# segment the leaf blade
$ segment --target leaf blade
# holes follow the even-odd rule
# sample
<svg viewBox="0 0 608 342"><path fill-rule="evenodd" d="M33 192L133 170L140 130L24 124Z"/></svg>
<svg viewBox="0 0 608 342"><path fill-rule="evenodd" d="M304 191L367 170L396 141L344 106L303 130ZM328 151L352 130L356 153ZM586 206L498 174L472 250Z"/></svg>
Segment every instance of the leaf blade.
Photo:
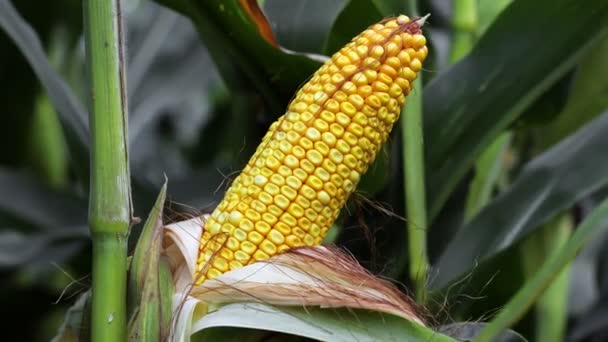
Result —
<svg viewBox="0 0 608 342"><path fill-rule="evenodd" d="M432 80L425 89L424 97L425 119L425 135L431 143L426 145L426 168L431 171L428 178L429 204L431 218L435 217L450 194L471 166L478 154L520 115L526 107L572 67L582 53L607 31L605 23L608 16L608 3L594 3L592 7L574 0L548 1L550 0L532 1L516 0L503 11L467 57ZM521 51L535 51L527 56L523 64ZM512 72L516 66L519 72Z"/></svg>
<svg viewBox="0 0 608 342"><path fill-rule="evenodd" d="M462 227L434 266L441 271L432 286L436 288L442 288L466 272L477 263L483 262L514 244L559 212L573 205L577 200L608 182L608 162L604 157L604 149L608 142L608 137L605 133L608 128L608 110L600 116L557 145L539 156L526 165L518 178L510 188L485 207L469 223ZM501 227L500 231L491 227Z"/></svg>
<svg viewBox="0 0 608 342"><path fill-rule="evenodd" d="M214 312L210 313L197 322L193 324L193 331L207 330L216 327L236 327L251 328L279 332L311 338L322 341L396 341L429 341L453 341L452 339L423 326L389 315L378 315L377 313L360 311L350 311L337 309L327 310L316 308L283 307L279 308L263 304L245 303L237 303L224 306ZM202 335L202 341L206 340Z"/></svg>
<svg viewBox="0 0 608 342"><path fill-rule="evenodd" d="M65 82L52 68L39 39L32 27L20 16L9 0L0 0L0 26L15 43L30 65L38 78L48 93L49 97L60 117L65 130L72 142L70 146L73 153L87 163L89 142L88 141L88 113Z"/></svg>

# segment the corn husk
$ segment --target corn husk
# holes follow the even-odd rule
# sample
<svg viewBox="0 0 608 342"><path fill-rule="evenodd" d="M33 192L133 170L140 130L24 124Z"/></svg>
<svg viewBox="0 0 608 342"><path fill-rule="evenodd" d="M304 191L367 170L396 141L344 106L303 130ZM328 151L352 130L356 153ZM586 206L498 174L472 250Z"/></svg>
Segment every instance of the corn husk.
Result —
<svg viewBox="0 0 608 342"><path fill-rule="evenodd" d="M172 337L174 341L187 341L196 322L220 306L232 303L259 303L276 306L316 307L327 309L345 308L352 309L362 309L394 315L423 326L424 321L412 300L388 282L373 275L363 268L353 257L337 247L329 246L304 247L291 250L267 260L254 263L239 269L228 272L214 279L205 281L199 285L194 285L197 276L195 272L200 238L206 217L203 216L165 226L164 250L172 269L176 292L173 304L174 320Z"/></svg>

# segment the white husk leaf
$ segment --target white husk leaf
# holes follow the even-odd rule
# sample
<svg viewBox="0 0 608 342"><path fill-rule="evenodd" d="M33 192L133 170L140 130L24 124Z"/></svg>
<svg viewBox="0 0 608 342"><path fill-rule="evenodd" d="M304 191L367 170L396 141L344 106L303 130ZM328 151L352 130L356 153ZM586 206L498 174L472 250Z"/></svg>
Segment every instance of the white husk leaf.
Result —
<svg viewBox="0 0 608 342"><path fill-rule="evenodd" d="M420 324L424 324L417 314L414 303L391 284L372 275L359 265L354 258L338 248L318 246L294 249L265 261L257 262L241 268L227 272L217 278L206 281L199 285L193 285L201 235L205 217L199 217L165 226L164 252L170 261L176 286L174 309L175 317L172 337L174 341L188 341L193 323L207 312L209 305L214 305L241 302L255 302L283 306L315 306L323 308L341 308L364 309L392 314Z"/></svg>

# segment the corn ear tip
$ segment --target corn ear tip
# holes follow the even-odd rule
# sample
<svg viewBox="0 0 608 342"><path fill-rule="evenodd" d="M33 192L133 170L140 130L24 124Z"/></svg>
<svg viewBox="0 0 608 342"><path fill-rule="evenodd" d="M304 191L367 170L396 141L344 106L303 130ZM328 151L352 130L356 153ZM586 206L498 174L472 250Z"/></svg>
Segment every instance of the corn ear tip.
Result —
<svg viewBox="0 0 608 342"><path fill-rule="evenodd" d="M431 15L432 14L428 13L426 15L414 21L421 27L426 23L426 21Z"/></svg>

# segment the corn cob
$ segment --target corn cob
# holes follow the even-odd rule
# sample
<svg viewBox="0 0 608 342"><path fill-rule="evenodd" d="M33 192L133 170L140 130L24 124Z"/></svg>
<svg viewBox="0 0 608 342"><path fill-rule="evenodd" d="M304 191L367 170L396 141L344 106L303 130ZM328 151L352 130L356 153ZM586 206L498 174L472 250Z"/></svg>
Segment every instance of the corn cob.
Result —
<svg viewBox="0 0 608 342"><path fill-rule="evenodd" d="M374 159L383 142L387 139L427 54L426 40L419 30L425 19L412 20L402 15L373 25L356 37L324 64L298 92L288 107L287 113L273 123L253 156L242 172L233 182L222 201L205 223L200 245L197 269L197 283L214 278L227 271L238 268L255 261L263 260L292 248L320 244L360 179Z"/></svg>

